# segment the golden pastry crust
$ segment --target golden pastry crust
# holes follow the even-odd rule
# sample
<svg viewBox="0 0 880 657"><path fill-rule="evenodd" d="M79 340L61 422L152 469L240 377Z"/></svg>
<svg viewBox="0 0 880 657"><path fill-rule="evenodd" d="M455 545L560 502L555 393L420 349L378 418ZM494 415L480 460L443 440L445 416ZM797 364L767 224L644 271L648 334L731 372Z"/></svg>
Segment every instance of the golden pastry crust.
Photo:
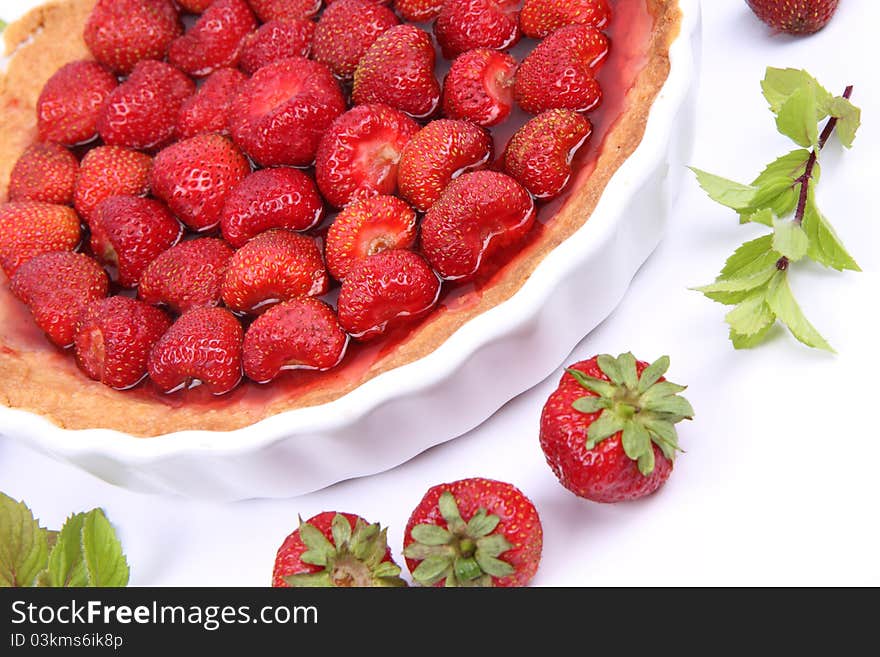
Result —
<svg viewBox="0 0 880 657"><path fill-rule="evenodd" d="M622 114L609 131L587 185L573 184L573 192L539 237L525 249L497 280L483 290L478 300L452 312L438 312L366 368L350 376L327 377L324 385L301 389L293 396L280 387L277 394L263 395L259 404L235 393L212 404L171 405L169 401L143 395L117 392L89 379L77 370L72 358L51 348L46 340L34 333L28 311L10 295L6 280L0 272L0 403L43 415L59 426L70 429L107 428L145 437L185 430L234 430L282 412L332 401L381 373L416 360L432 352L465 322L512 297L548 253L582 226L592 212L612 175L641 142L651 105L669 74L668 49L679 33L680 17L677 0L646 0L655 22L644 65L626 98ZM35 137L35 101L46 80L65 62L90 57L80 34L94 0L64 0L38 8L5 30L7 52L13 53L6 74L0 78L0 106L3 112L0 127L0 201L5 200L10 170L21 153Z"/></svg>

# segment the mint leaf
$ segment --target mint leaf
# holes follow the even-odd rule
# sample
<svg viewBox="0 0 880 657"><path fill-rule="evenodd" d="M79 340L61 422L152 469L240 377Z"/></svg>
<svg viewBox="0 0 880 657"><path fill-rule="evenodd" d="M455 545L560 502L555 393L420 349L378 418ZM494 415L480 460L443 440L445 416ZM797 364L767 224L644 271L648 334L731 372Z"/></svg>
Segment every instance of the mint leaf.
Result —
<svg viewBox="0 0 880 657"><path fill-rule="evenodd" d="M765 225L769 227L773 225L773 220L776 215L771 208L764 208L766 209L757 210L753 212L749 209L740 212L740 223L757 223Z"/></svg>
<svg viewBox="0 0 880 657"><path fill-rule="evenodd" d="M753 293L747 297L725 316L725 320L730 326L733 333L739 336L746 337L758 334L765 330L775 322L775 315L767 304L765 291L761 290Z"/></svg>
<svg viewBox="0 0 880 657"><path fill-rule="evenodd" d="M773 265L748 276L740 278L726 278L717 280L713 283L705 286L694 288L697 291L705 293L730 292L736 292L751 291L762 287L767 283L777 270L774 263Z"/></svg>
<svg viewBox="0 0 880 657"><path fill-rule="evenodd" d="M699 185L709 196L713 200L727 207L737 210L750 207L757 192L756 188L733 181L701 170L693 167L689 168L695 173Z"/></svg>
<svg viewBox="0 0 880 657"><path fill-rule="evenodd" d="M743 278L764 270L778 261L780 255L772 251L772 235L767 235L747 242L740 246L727 260L721 272L720 278L726 279Z"/></svg>
<svg viewBox="0 0 880 657"><path fill-rule="evenodd" d="M744 335L736 333L733 329L730 330L729 337L735 349L749 349L755 347L765 339L769 332L775 326L773 321L762 330L752 335Z"/></svg>
<svg viewBox="0 0 880 657"><path fill-rule="evenodd" d="M87 514L79 513L70 516L64 524L60 532L56 543L49 554L47 577L47 585L54 587L83 587L88 585L89 579L83 553L82 529Z"/></svg>
<svg viewBox="0 0 880 657"><path fill-rule="evenodd" d="M815 261L823 265L840 271L844 270L861 271L859 266L846 250L833 228L819 210L812 191L808 196L802 226L808 241L807 255Z"/></svg>
<svg viewBox="0 0 880 657"><path fill-rule="evenodd" d="M785 103L792 95L801 90L808 90L816 100L818 106L825 108L830 104L832 95L820 85L816 79L807 72L803 70L789 68L783 69L768 67L761 85L765 97L770 105L770 109L774 114L778 114ZM816 122L820 121L827 113L816 117Z"/></svg>
<svg viewBox="0 0 880 657"><path fill-rule="evenodd" d="M861 122L861 110L847 99L841 96L832 99L828 110L829 114L837 118L836 132L839 140L844 147L851 148L853 144L856 134Z"/></svg>
<svg viewBox="0 0 880 657"><path fill-rule="evenodd" d="M127 585L129 578L129 567L114 529L101 509L94 509L84 516L82 530L82 547L90 586L99 587L121 587Z"/></svg>
<svg viewBox="0 0 880 657"><path fill-rule="evenodd" d="M777 115L776 125L780 133L784 134L800 145L806 147L815 147L818 142L819 133L817 116L818 112L818 107L814 91L808 88L802 88L795 91L782 105Z"/></svg>
<svg viewBox="0 0 880 657"><path fill-rule="evenodd" d="M769 307L776 315L779 320L787 326L796 339L808 346L834 352L833 349L806 318L796 301L790 288L786 272L780 270L769 283L766 297Z"/></svg>
<svg viewBox="0 0 880 657"><path fill-rule="evenodd" d="M789 259L789 261L794 262L803 258L807 253L809 242L807 235L802 226L790 220L784 219L774 219L773 226L774 230L773 237L773 249Z"/></svg>
<svg viewBox="0 0 880 657"><path fill-rule="evenodd" d="M795 182L804 174L809 153L806 149L797 149L769 163L751 184L758 189L751 206L740 211L740 223L756 222L771 226L773 218L766 215L768 210L780 217L786 216L795 209L799 194L799 185ZM818 182L820 172L817 162L813 170L813 181ZM754 216L762 211L764 215Z"/></svg>
<svg viewBox="0 0 880 657"><path fill-rule="evenodd" d="M28 507L22 502L16 501L0 492L0 587L11 587L32 586L40 572L45 569L48 556L48 544L47 531L41 527Z"/></svg>

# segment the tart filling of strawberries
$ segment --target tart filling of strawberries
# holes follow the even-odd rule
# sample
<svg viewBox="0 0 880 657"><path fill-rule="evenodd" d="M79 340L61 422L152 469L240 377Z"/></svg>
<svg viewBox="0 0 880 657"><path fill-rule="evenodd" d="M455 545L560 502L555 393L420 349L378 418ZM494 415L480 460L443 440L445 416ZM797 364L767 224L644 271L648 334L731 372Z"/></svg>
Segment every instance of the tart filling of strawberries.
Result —
<svg viewBox="0 0 880 657"><path fill-rule="evenodd" d="M18 47L0 84L4 125L0 130L0 307L0 402L45 414L65 428L104 426L148 436L186 428L233 429L288 409L331 401L377 374L428 354L468 319L510 297L549 251L586 221L610 176L639 143L651 103L668 75L668 47L677 34L679 14L675 0L455 0L378 2L357 0L278 2L270 0L63 0L44 6L7 30L7 44Z"/></svg>

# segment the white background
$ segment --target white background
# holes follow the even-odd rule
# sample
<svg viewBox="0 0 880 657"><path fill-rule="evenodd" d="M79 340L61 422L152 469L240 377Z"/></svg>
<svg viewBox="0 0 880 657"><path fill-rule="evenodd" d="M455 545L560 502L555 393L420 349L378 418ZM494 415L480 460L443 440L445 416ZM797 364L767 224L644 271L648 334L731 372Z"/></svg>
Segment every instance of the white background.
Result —
<svg viewBox="0 0 880 657"><path fill-rule="evenodd" d="M575 497L560 486L545 463L538 442L538 416L560 373L505 406L481 427L384 474L347 482L301 498L217 504L130 493L29 451L12 440L0 438L0 490L27 501L44 524L57 529L68 513L102 505L118 528L131 565L132 585L263 585L269 582L276 548L302 517L326 510L354 512L389 526L392 549L399 558L403 526L425 490L433 484L478 475L514 482L535 501L545 528L545 548L535 585L880 585L880 447L877 344L880 295L880 246L875 198L880 182L880 124L875 49L880 2L844 0L830 27L808 39L773 36L739 0L704 1L704 50L694 165L746 182L768 162L793 147L777 134L758 86L766 65L808 68L826 87L840 94L846 84L855 84L854 102L863 108L863 125L853 150L844 154L835 140L824 151L819 203L865 272L840 274L800 263L792 274L794 290L808 316L838 351L837 356L807 349L780 330L769 343L749 352L735 352L727 340L723 308L686 288L711 281L735 246L762 233L763 227L738 225L734 213L711 203L688 178L665 241L639 273L621 307L574 351L569 363L598 353L630 350L646 361L666 353L672 357L671 380L685 384L698 417L679 430L683 449L669 483L654 497L635 503L602 506ZM11 21L38 1L4 0L1 17Z"/></svg>

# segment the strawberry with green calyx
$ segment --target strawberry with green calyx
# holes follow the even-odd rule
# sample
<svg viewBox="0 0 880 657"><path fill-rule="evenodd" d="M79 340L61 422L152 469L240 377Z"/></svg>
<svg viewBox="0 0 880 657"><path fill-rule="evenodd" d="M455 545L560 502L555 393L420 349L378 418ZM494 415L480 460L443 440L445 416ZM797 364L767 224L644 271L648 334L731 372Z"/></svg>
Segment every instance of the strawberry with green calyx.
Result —
<svg viewBox="0 0 880 657"><path fill-rule="evenodd" d="M273 587L405 587L406 583L400 576L400 569L391 558L387 542L387 529L380 528L380 524L369 524L362 518L353 514L323 512L304 522L300 519L299 528L287 537L277 554L273 576Z"/></svg>
<svg viewBox="0 0 880 657"><path fill-rule="evenodd" d="M636 360L630 352L616 357L601 355L568 367L556 391L550 396L542 411L540 441L548 463L562 484L577 495L598 502L615 502L636 499L655 492L671 474L675 454L679 449L675 424L694 415L691 404L679 394L685 387L666 381L663 377L669 366L669 357L663 356L651 364Z"/></svg>

